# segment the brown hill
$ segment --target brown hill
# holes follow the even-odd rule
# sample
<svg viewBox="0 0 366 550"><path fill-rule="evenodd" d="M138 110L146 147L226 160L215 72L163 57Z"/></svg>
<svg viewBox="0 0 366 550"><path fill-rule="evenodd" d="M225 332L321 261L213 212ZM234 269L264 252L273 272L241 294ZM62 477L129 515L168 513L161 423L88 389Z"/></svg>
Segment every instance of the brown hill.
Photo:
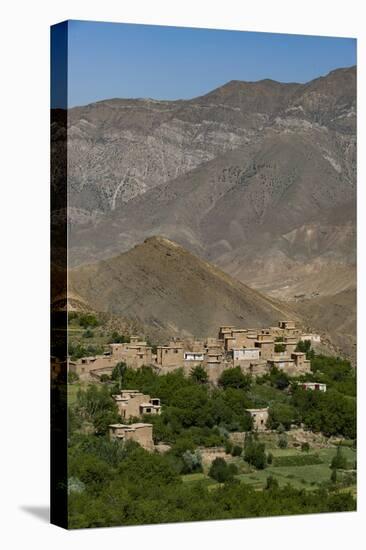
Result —
<svg viewBox="0 0 366 550"><path fill-rule="evenodd" d="M215 335L219 326L225 324L244 326L269 326L281 318L294 318L294 313L290 308L266 297L237 281L207 262L203 261L175 243L160 237L153 237L125 253L110 259L71 270L69 276L70 287L87 301L96 310L110 313L134 320L144 326L147 335L158 335L162 339L172 336L194 336L199 337Z"/></svg>

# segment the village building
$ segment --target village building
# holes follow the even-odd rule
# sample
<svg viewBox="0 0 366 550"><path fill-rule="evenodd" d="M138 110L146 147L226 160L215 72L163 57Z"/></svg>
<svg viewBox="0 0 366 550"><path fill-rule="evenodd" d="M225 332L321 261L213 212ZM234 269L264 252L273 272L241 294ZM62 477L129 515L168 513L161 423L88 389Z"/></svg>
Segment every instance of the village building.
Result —
<svg viewBox="0 0 366 550"><path fill-rule="evenodd" d="M305 353L301 352L292 352L291 357L294 361L297 372L302 373L307 373L311 372L311 364L310 360L307 360L306 355Z"/></svg>
<svg viewBox="0 0 366 550"><path fill-rule="evenodd" d="M321 342L321 338L319 334L313 333L303 333L302 335L301 333L300 339L303 341L309 341L313 343L319 343Z"/></svg>
<svg viewBox="0 0 366 550"><path fill-rule="evenodd" d="M145 449L151 451L154 449L153 434L153 425L145 423L136 423L128 425L124 424L117 423L109 425L109 436L111 440L116 440L124 442L129 441L134 441L138 443Z"/></svg>
<svg viewBox="0 0 366 550"><path fill-rule="evenodd" d="M269 359L273 356L274 352L274 342L273 338L267 335L263 334L258 334L256 340L254 340L254 347L258 348L259 350L260 358L263 359Z"/></svg>
<svg viewBox="0 0 366 550"><path fill-rule="evenodd" d="M253 422L253 430L258 431L262 431L266 430L266 427L269 415L268 410L268 406L267 408L249 409L245 409L246 412L250 414L251 417Z"/></svg>
<svg viewBox="0 0 366 550"><path fill-rule="evenodd" d="M92 374L97 372L101 374L111 374L111 373L118 362L119 361L114 358L108 353L105 354L87 357L84 357L75 361L69 360L68 365L69 371L74 373L80 376Z"/></svg>
<svg viewBox="0 0 366 550"><path fill-rule="evenodd" d="M326 384L325 383L309 382L299 382L299 384L303 389L308 390L317 391L326 392L327 388Z"/></svg>
<svg viewBox="0 0 366 550"><path fill-rule="evenodd" d="M162 346L157 346L157 364L162 367L183 367L184 363L184 352L182 343L179 341L171 341L168 345Z"/></svg>
<svg viewBox="0 0 366 550"><path fill-rule="evenodd" d="M142 416L144 414L160 414L161 411L160 398L149 398L151 397L137 390L122 390L119 395L114 395L113 397L116 403L120 416L125 419Z"/></svg>
<svg viewBox="0 0 366 550"><path fill-rule="evenodd" d="M276 368L285 372L288 374L290 374L294 373L295 367L295 361L288 356L283 354L276 354L276 355L267 360L267 365L271 368Z"/></svg>
<svg viewBox="0 0 366 550"><path fill-rule="evenodd" d="M259 360L260 358L260 351L258 348L254 347L252 348L244 348L236 349L236 348L232 350L234 366L239 362L244 361L248 361Z"/></svg>
<svg viewBox="0 0 366 550"><path fill-rule="evenodd" d="M208 367L221 365L223 355L221 352L217 351L209 351L205 354L205 358L204 362L207 366Z"/></svg>
<svg viewBox="0 0 366 550"><path fill-rule="evenodd" d="M131 336L129 343L113 343L109 345L109 348L111 356L118 361L125 362L128 367L137 369L152 364L152 349L145 341L141 341L138 336Z"/></svg>
<svg viewBox="0 0 366 550"><path fill-rule="evenodd" d="M205 352L199 352L187 351L189 352L184 352L184 361L193 361L200 362L204 361L205 354L203 353Z"/></svg>

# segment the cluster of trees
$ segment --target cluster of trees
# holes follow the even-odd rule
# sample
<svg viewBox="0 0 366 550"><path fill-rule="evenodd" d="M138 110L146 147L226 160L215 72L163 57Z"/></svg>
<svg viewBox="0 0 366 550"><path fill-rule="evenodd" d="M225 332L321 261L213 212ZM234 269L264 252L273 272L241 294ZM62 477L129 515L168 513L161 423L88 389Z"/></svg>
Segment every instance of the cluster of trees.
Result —
<svg viewBox="0 0 366 550"><path fill-rule="evenodd" d="M355 509L355 501L349 493L336 494L322 488L313 492L294 489L290 485L280 489L275 482L268 480L266 491L259 492L233 478L230 466L218 460L212 468L211 476L222 484L210 490L202 483L183 483L172 456L146 452L136 444L130 443L123 446L117 442L108 441L105 437L97 437L74 435L71 439L69 455L69 528L82 528L153 523L219 519L343 511Z"/></svg>
<svg viewBox="0 0 366 550"><path fill-rule="evenodd" d="M232 463L228 464L223 458L217 456L213 461L209 470L209 476L213 479L220 483L230 482L234 480L234 476L238 474L238 469L236 465Z"/></svg>
<svg viewBox="0 0 366 550"><path fill-rule="evenodd" d="M267 457L265 451L265 443L258 441L256 434L252 435L250 432L246 436L244 446L244 457L245 461L252 465L257 469L261 470L265 468L267 464Z"/></svg>
<svg viewBox="0 0 366 550"><path fill-rule="evenodd" d="M74 343L71 341L69 341L68 346L68 352L72 360L76 360L85 357L89 356L103 354L104 350L103 346L93 345L88 345L86 346L82 344L78 343Z"/></svg>
<svg viewBox="0 0 366 550"><path fill-rule="evenodd" d="M325 393L317 391L307 391L300 388L294 388L291 398L291 405L296 409L298 421L302 422L311 430L317 432L323 432L326 436L339 435L343 435L345 438L356 439L356 406L355 399L340 393L331 389Z"/></svg>

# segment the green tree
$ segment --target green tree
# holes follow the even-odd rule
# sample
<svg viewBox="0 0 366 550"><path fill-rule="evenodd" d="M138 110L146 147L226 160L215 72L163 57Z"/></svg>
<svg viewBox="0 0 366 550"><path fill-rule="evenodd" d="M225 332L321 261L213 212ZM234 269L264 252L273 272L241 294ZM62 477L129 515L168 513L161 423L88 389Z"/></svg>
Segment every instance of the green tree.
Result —
<svg viewBox="0 0 366 550"><path fill-rule="evenodd" d="M233 368L225 369L221 375L218 381L219 386L226 388L230 388L243 389L248 391L251 386L251 377L248 375L244 375L239 367L235 367Z"/></svg>
<svg viewBox="0 0 366 550"><path fill-rule="evenodd" d="M234 476L238 473L237 467L233 464L228 465L223 458L219 457L215 458L210 467L208 475L220 483L224 483L233 480Z"/></svg>
<svg viewBox="0 0 366 550"><path fill-rule="evenodd" d="M89 327L97 327L99 324L97 317L93 314L81 314L79 318L79 325L86 329Z"/></svg>
<svg viewBox="0 0 366 550"><path fill-rule="evenodd" d="M278 444L279 448L283 449L287 448L288 444L288 442L287 438L285 434L283 434L283 435L279 437Z"/></svg>
<svg viewBox="0 0 366 550"><path fill-rule="evenodd" d="M257 469L265 469L267 462L267 458L265 452L265 444L257 440L252 434L248 433L245 438L244 451L244 460L253 466Z"/></svg>
<svg viewBox="0 0 366 550"><path fill-rule="evenodd" d="M206 384L208 381L208 375L206 371L203 366L199 365L196 365L191 369L190 373L190 377L197 383L202 384Z"/></svg>
<svg viewBox="0 0 366 550"><path fill-rule="evenodd" d="M274 345L274 349L275 353L280 353L286 351L286 345L283 343L275 343Z"/></svg>
<svg viewBox="0 0 366 550"><path fill-rule="evenodd" d="M119 391L120 390L121 390L123 386L123 384L124 376L127 370L127 366L125 362L118 362L116 366L114 368L111 375L111 379L117 383Z"/></svg>
<svg viewBox="0 0 366 550"><path fill-rule="evenodd" d="M106 432L109 423L117 422L119 418L117 407L106 386L98 386L93 384L86 390L79 390L77 395L76 410L77 414L84 420L92 422L97 433L102 434Z"/></svg>
<svg viewBox="0 0 366 550"><path fill-rule="evenodd" d="M277 429L281 425L286 429L284 430L289 430L292 424L297 421L297 413L295 408L291 405L284 403L277 402L272 405L269 409L268 426L272 429Z"/></svg>
<svg viewBox="0 0 366 550"><path fill-rule="evenodd" d="M334 469L346 469L347 467L347 460L344 454L343 453L340 445L338 445L336 453L332 460L331 464L331 468Z"/></svg>

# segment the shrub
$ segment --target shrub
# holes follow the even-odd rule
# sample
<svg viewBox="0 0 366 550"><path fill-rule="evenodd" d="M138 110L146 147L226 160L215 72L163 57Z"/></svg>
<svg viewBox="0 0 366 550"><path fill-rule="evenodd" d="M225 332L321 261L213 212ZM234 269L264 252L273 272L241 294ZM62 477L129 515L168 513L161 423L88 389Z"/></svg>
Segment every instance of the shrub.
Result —
<svg viewBox="0 0 366 550"><path fill-rule="evenodd" d="M279 486L278 480L274 477L271 475L272 476L268 476L266 482L265 490L273 490L278 488Z"/></svg>
<svg viewBox="0 0 366 550"><path fill-rule="evenodd" d="M237 467L233 464L228 465L223 458L218 457L214 459L211 465L208 475L220 483L224 483L232 480L237 473L238 472Z"/></svg>
<svg viewBox="0 0 366 550"><path fill-rule="evenodd" d="M286 345L283 343L275 343L274 348L275 353L280 353L285 351L286 349Z"/></svg>
<svg viewBox="0 0 366 550"><path fill-rule="evenodd" d="M265 469L267 462L267 458L265 452L265 445L256 439L250 434L248 434L245 440L244 453L244 460L253 466L257 469Z"/></svg>
<svg viewBox="0 0 366 550"><path fill-rule="evenodd" d="M339 446L338 445L336 454L333 458L331 464L331 468L334 469L346 469L347 467L347 460L342 451L341 446Z"/></svg>
<svg viewBox="0 0 366 550"><path fill-rule="evenodd" d="M228 439L225 443L225 453L227 454L231 454L233 449L233 443L229 440Z"/></svg>
<svg viewBox="0 0 366 550"><path fill-rule="evenodd" d="M310 448L310 446L308 442L303 442L301 445L301 451L304 452L309 452Z"/></svg>
<svg viewBox="0 0 366 550"><path fill-rule="evenodd" d="M268 464L272 464L273 462L273 457L272 453L269 452L267 455L267 462Z"/></svg>
<svg viewBox="0 0 366 550"><path fill-rule="evenodd" d="M205 369L200 365L196 365L196 366L192 368L190 372L190 376L195 382L200 384L204 384L208 382L208 375Z"/></svg>
<svg viewBox="0 0 366 550"><path fill-rule="evenodd" d="M279 438L278 443L279 448L283 449L287 448L288 444L287 438L284 435Z"/></svg>
<svg viewBox="0 0 366 550"><path fill-rule="evenodd" d="M232 453L231 451L232 456L239 456L241 455L243 450L241 446L237 445L235 445L232 450Z"/></svg>
<svg viewBox="0 0 366 550"><path fill-rule="evenodd" d="M84 328L93 327L97 327L99 324L97 319L95 315L91 314L81 314L79 318L79 325L83 327Z"/></svg>
<svg viewBox="0 0 366 550"><path fill-rule="evenodd" d="M186 474L196 472L202 472L202 458L200 453L198 450L192 451L188 450L183 453L182 457L183 465L182 472L180 473Z"/></svg>
<svg viewBox="0 0 366 550"><path fill-rule="evenodd" d="M273 462L274 462L274 466L278 467L295 466L306 466L311 465L322 464L321 458L316 454L301 454L297 455L293 455L283 456L274 457Z"/></svg>
<svg viewBox="0 0 366 550"><path fill-rule="evenodd" d="M219 386L226 388L233 388L240 389L249 390L251 385L251 377L242 373L240 367L235 367L224 370L220 377L218 381Z"/></svg>

